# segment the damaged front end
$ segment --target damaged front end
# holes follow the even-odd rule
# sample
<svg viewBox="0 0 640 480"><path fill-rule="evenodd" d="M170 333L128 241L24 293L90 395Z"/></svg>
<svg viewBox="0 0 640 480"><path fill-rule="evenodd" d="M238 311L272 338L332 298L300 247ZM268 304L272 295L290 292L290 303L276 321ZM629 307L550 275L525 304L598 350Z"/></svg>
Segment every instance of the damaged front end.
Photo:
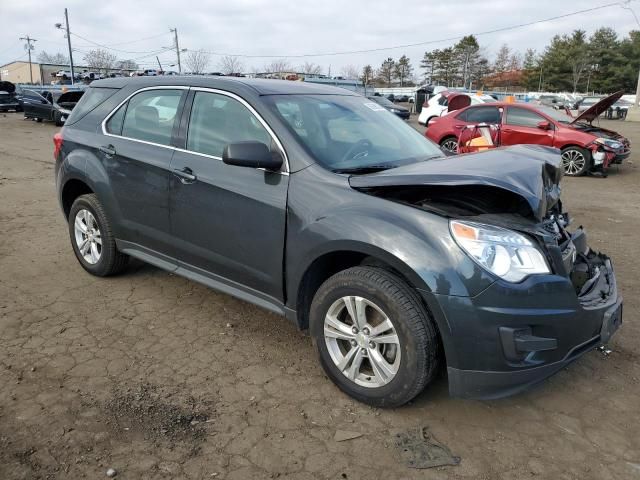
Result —
<svg viewBox="0 0 640 480"><path fill-rule="evenodd" d="M477 264L495 275L495 282L478 294L465 298L434 292L421 292L435 317L441 319L453 341L447 351L450 392L455 396L478 398L495 398L512 394L539 382L588 351L606 342L621 324L622 300L618 293L614 271L610 258L589 248L585 231L581 226L571 233L569 226L571 222L560 201L561 162L559 152L549 149L524 146L462 156L350 179L352 187L363 192L448 218L455 243ZM498 254L497 249L473 249L474 243L504 246L509 256L501 258L531 257L518 272L490 268L482 262L489 256ZM536 261L537 250L544 256L544 261ZM466 236L471 248L459 239ZM462 226L457 233L454 224Z"/></svg>

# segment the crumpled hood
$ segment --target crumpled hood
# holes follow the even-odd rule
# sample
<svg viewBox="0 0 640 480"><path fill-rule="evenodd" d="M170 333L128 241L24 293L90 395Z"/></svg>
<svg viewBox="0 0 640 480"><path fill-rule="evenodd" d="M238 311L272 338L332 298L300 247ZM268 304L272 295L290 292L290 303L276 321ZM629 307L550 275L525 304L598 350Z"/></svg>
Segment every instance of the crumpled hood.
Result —
<svg viewBox="0 0 640 480"><path fill-rule="evenodd" d="M462 186L477 186L490 187L514 193L526 201L531 209L532 216L540 222L546 215L547 211L558 202L560 195L560 183L563 173L560 151L554 148L530 145L519 145L510 147L489 150L484 152L447 157L412 164L366 175L350 176L349 181L351 188L362 190L404 186L410 187L425 186L451 187Z"/></svg>
<svg viewBox="0 0 640 480"><path fill-rule="evenodd" d="M600 115L605 112L624 95L624 91L622 90L604 98L595 104L590 107L572 121L571 123L575 123L581 121L586 121L590 123Z"/></svg>

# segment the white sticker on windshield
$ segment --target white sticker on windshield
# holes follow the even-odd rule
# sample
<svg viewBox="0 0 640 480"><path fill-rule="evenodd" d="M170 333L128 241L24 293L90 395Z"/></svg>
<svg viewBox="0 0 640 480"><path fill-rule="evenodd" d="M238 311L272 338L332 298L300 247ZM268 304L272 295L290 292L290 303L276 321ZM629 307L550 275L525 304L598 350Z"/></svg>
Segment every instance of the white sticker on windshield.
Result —
<svg viewBox="0 0 640 480"><path fill-rule="evenodd" d="M385 109L385 108L378 104L373 102L367 102L363 104L374 111L384 111Z"/></svg>

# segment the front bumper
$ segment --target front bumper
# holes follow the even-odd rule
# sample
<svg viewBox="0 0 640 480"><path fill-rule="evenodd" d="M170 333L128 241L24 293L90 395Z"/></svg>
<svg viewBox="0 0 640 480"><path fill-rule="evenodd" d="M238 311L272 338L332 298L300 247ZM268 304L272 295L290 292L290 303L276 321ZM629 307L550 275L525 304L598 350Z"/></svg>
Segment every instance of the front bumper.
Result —
<svg viewBox="0 0 640 480"><path fill-rule="evenodd" d="M587 289L578 295L569 277L554 275L533 276L516 285L499 280L475 297L458 297L422 292L441 329L447 359L450 395L458 397L485 399L499 398L517 393L546 379L588 351L606 342L620 326L622 319L622 299L618 294L613 268L608 257L599 256L603 261L599 274Z"/></svg>

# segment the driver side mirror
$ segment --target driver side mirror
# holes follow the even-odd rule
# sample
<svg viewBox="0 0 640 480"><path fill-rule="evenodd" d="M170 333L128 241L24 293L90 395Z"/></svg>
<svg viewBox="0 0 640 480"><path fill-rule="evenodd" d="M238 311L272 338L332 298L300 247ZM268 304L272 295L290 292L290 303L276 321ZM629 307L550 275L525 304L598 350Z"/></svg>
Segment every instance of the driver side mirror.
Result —
<svg viewBox="0 0 640 480"><path fill-rule="evenodd" d="M538 128L544 130L548 130L552 129L550 122L546 121L542 121L537 124L537 126Z"/></svg>
<svg viewBox="0 0 640 480"><path fill-rule="evenodd" d="M268 146L261 142L253 141L244 141L229 144L224 147L222 158L225 164L252 168L263 168L269 170L279 170L283 162L282 156L278 153L272 154Z"/></svg>

